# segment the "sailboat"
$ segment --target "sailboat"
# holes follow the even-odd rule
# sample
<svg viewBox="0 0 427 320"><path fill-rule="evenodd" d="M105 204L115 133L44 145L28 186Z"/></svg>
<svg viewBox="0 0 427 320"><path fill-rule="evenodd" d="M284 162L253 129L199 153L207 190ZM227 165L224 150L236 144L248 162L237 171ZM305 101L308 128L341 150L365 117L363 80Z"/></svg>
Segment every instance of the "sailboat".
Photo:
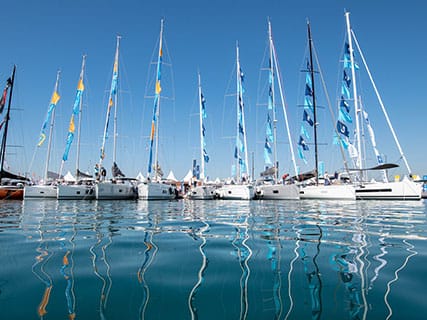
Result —
<svg viewBox="0 0 427 320"><path fill-rule="evenodd" d="M44 198L57 199L57 183L49 177L49 167L51 148L53 131L55 120L55 116L56 106L60 98L58 91L59 82L60 76L60 71L58 71L54 88L53 92L46 116L45 120L42 126L39 139L37 147L41 147L46 139L46 130L49 125L49 130L47 151L45 167L44 176L42 183L33 185L28 185L24 187L24 199L35 198Z"/></svg>
<svg viewBox="0 0 427 320"><path fill-rule="evenodd" d="M83 199L95 199L95 187L91 178L84 174L79 170L80 148L81 121L83 97L82 97L84 90L84 73L85 69L86 55L83 55L81 69L78 83L76 96L73 107L73 111L71 116L68 135L67 138L65 150L62 159L61 166L59 175L61 176L64 164L68 159L68 154L74 138L75 126L75 118L78 117L77 136L77 146L76 169L76 182L71 184L62 183L58 187L57 197L59 200L68 199L80 200Z"/></svg>
<svg viewBox="0 0 427 320"><path fill-rule="evenodd" d="M405 155L404 154L376 86L358 42L350 25L349 12L345 12L347 40L345 45L344 58L344 65L341 104L344 104L348 110L349 103L352 99L354 105L355 119L355 136L353 141L350 142L348 124L346 113L337 123L337 128L340 133L343 145L346 147L355 166L356 178L356 199L365 200L371 199L388 200L421 200L422 185L412 180L412 173ZM368 75L380 105L401 157L403 160L410 178L406 176L402 180L389 181L385 169L396 167L399 165L385 163L377 148L374 133L366 110L362 105L357 91L356 76L356 69L358 69L355 60L355 54L354 43L356 46ZM376 166L368 168L364 167L364 149L362 145L363 127L363 123L366 126L377 161ZM367 179L367 173L373 170L383 170L383 181L379 182Z"/></svg>
<svg viewBox="0 0 427 320"><path fill-rule="evenodd" d="M236 45L236 71L237 93L236 105L237 113L237 123L236 144L234 152L234 157L236 160L236 181L232 181L232 183L226 184L216 190L216 197L229 200L250 200L254 198L255 191L253 185L249 182L248 167L248 160L247 145L244 112L243 89L243 83L244 75L240 66L239 49L238 43Z"/></svg>
<svg viewBox="0 0 427 320"><path fill-rule="evenodd" d="M165 200L174 199L176 196L176 187L161 180L161 170L158 159L159 129L160 106L161 80L161 74L163 54L163 26L164 22L162 18L161 23L159 42L159 49L158 53L155 88L155 94L153 112L153 116L151 125L149 158L147 174L147 179L138 185L138 195L139 199L148 200ZM153 149L155 149L154 166L153 165ZM154 177L150 178L154 169ZM155 147L154 144L154 139L155 141Z"/></svg>
<svg viewBox="0 0 427 320"><path fill-rule="evenodd" d="M108 102L102 143L99 161L96 166L97 174L97 182L95 186L95 194L97 200L111 200L132 199L136 197L135 188L129 179L125 179L124 175L118 167L116 161L116 150L117 128L117 96L119 72L119 52L120 36L117 36L115 56L113 70L111 85ZM114 114L113 153L112 180L106 180L106 171L102 164L105 157L105 147L108 134L108 128L111 109L114 107Z"/></svg>
<svg viewBox="0 0 427 320"><path fill-rule="evenodd" d="M294 166L295 174L297 173L296 163L294 153L290 132L284 98L278 66L276 53L273 41L271 24L268 20L269 63L268 71L269 75L268 100L266 135L264 150L264 159L267 166L269 166L261 175L265 177L272 177L272 181L263 180L261 184L256 187L256 198L261 199L292 200L299 199L299 187L293 183L279 183L278 176L279 170L277 156L277 126L275 92L275 80L277 76L287 132L289 140L290 150ZM271 159L272 152L274 156L273 162ZM272 142L273 144L273 151L272 148Z"/></svg>
<svg viewBox="0 0 427 320"><path fill-rule="evenodd" d="M204 182L205 178L205 161L206 163L210 160L206 150L205 141L205 128L204 119L206 118L205 99L202 93L201 85L200 72L198 75L198 84L199 106L200 140L200 161L201 165L200 172L200 183L194 182L198 183L190 189L189 198L192 199L204 200L213 199L215 195L216 186L211 184L207 184Z"/></svg>
<svg viewBox="0 0 427 320"><path fill-rule="evenodd" d="M27 179L18 175L9 172L5 170L5 161L7 142L7 138L9 126L11 102L16 68L14 65L11 77L7 79L6 86L0 99L0 114L2 113L6 104L7 94L9 90L9 95L7 108L5 116L0 125L0 129L3 128L3 132L2 137L0 153L0 200L23 200L23 195L24 183L26 183Z"/></svg>
<svg viewBox="0 0 427 320"><path fill-rule="evenodd" d="M313 127L314 134L315 160L315 168L314 172L315 183L308 185L302 185L300 191L300 199L323 199L346 200L355 200L355 190L353 185L336 181L333 183L329 183L329 180L325 180L323 184L319 184L319 163L318 158L317 111L314 76L313 57L313 42L311 32L310 24L307 20L307 26L309 50L309 58L307 63L304 106L303 121ZM299 154L302 159L305 160L304 151L309 150L305 140L309 136L303 124L301 127L301 134L298 142ZM312 120L310 114L314 115Z"/></svg>

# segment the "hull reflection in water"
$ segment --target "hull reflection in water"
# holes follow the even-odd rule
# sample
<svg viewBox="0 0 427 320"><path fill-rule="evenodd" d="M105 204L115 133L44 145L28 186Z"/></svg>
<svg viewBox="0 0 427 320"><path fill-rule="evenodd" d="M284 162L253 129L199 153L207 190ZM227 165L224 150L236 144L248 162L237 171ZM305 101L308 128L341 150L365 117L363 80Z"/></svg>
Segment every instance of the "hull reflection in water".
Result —
<svg viewBox="0 0 427 320"><path fill-rule="evenodd" d="M415 319L426 313L423 293L426 283L425 258L427 254L427 210L424 202L364 201L337 202L333 201L224 201L220 200L198 201L72 201L47 200L43 201L10 201L4 204L0 216L0 282L0 307L4 319L30 319L34 318L69 319L323 319Z"/></svg>

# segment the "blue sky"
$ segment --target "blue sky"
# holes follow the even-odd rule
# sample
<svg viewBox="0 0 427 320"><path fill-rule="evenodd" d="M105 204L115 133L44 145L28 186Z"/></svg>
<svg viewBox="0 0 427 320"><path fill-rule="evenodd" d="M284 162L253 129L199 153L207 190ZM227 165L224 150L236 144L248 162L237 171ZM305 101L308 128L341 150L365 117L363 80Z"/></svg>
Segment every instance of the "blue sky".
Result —
<svg viewBox="0 0 427 320"><path fill-rule="evenodd" d="M56 1L50 0L33 2L19 0L3 3L0 24L2 31L2 49L0 53L0 80L3 84L14 65L18 65L13 101L12 128L9 144L23 146L9 148L8 163L14 172L28 172L41 177L46 159L46 147L39 148L30 167L38 137L52 93L57 70L61 69L60 100L58 105L50 167L50 171L59 171L83 53L87 54L80 169L92 172L99 155L112 70L116 34L122 35L120 58L120 100L118 112L119 137L117 162L125 174L135 177L140 171L146 175L148 158L148 138L152 114L154 70L150 64L156 59L160 20L165 17L165 40L172 68L164 67L163 92L167 97L162 104L160 131L160 163L166 174L172 169L178 178L182 178L191 167L192 159L199 157L197 86L197 71L200 71L208 116L206 141L210 161L206 167L206 174L213 178L230 176L233 159L235 116L235 99L230 97L234 90L235 42L239 41L242 67L245 73L245 98L248 145L250 155L254 155L256 177L263 168L263 147L266 98L261 93L267 79L261 69L266 66L265 53L267 42L267 17L271 20L274 39L282 74L292 135L296 141L301 121L301 105L303 97L303 67L307 44L306 19L310 19L315 45L331 99L335 108L341 74L340 61L343 49L345 32L344 9L350 11L352 24L400 141L414 173L427 175L424 131L427 114L425 100L427 86L423 26L426 5L422 0L399 2L380 0L340 1L336 0L278 1L205 1L147 1L125 0L119 2L95 0ZM396 162L402 166L395 173L406 172L379 112L367 78L361 78L362 100L368 111L376 133L378 147L390 162ZM331 152L332 126L325 115L321 120L321 156L330 172L342 167L337 151ZM282 173L291 171L287 140L283 127L278 127L279 157ZM75 170L75 144L64 170ZM105 164L110 169L113 145L107 145Z"/></svg>

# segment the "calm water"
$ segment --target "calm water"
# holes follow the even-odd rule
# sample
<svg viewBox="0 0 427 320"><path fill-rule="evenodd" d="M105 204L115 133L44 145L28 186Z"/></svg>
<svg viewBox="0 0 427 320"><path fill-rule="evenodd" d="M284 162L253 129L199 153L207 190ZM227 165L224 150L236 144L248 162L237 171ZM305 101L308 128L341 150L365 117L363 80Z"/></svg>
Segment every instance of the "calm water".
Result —
<svg viewBox="0 0 427 320"><path fill-rule="evenodd" d="M175 201L171 202L117 201L42 201L0 202L0 319L287 319L427 319L427 210L424 202L382 202L250 201Z"/></svg>

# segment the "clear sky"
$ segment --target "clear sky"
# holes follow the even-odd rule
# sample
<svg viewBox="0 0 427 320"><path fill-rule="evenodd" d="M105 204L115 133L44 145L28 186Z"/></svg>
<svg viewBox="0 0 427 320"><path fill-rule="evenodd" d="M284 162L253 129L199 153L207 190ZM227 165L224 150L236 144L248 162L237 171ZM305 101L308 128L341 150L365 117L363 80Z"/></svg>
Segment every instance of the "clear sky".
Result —
<svg viewBox="0 0 427 320"><path fill-rule="evenodd" d="M316 49L334 109L341 80L341 59L344 45L345 25L344 11L349 10L352 24L402 146L414 173L427 175L425 136L427 113L425 98L427 91L424 23L427 4L421 0L396 1L378 0L339 1L331 0L282 1L277 0L157 1L123 0L26 1L18 0L3 2L0 23L2 34L0 57L0 80L3 86L14 64L18 65L13 100L12 129L9 142L8 164L13 172L28 172L41 177L46 159L46 144L38 149L31 165L39 134L52 93L57 70L61 70L60 94L50 164L50 171L59 171L75 95L82 54L87 54L80 169L92 173L99 156L117 35L122 35L120 57L120 96L118 110L118 165L127 176L136 176L140 171L146 175L148 158L148 139L152 114L154 71L151 64L156 58L161 17L165 19L165 42L172 68L164 67L164 96L160 118L160 163L166 175L172 169L179 180L191 168L192 160L199 157L197 71L200 71L208 116L206 144L210 160L206 167L206 174L211 178L231 176L236 118L235 99L229 96L235 92L235 43L239 40L241 65L245 73L245 101L249 155L255 155L255 176L263 169L263 149L266 98L261 93L268 77L261 69L266 67L265 54L267 43L267 18L271 20L274 40L281 69L293 139L297 141L301 120L301 105L303 97L303 69L307 45L306 20L310 19ZM379 111L368 80L362 78L361 85L369 93L359 92L368 111L375 130L378 147L390 162L396 162L401 166L396 173L405 171ZM341 168L338 151L329 152L332 140L332 125L325 118L321 132L323 158L329 171ZM278 129L280 172L291 171L287 138L282 124ZM75 143L64 169L75 171ZM105 167L111 168L112 144L106 146Z"/></svg>

